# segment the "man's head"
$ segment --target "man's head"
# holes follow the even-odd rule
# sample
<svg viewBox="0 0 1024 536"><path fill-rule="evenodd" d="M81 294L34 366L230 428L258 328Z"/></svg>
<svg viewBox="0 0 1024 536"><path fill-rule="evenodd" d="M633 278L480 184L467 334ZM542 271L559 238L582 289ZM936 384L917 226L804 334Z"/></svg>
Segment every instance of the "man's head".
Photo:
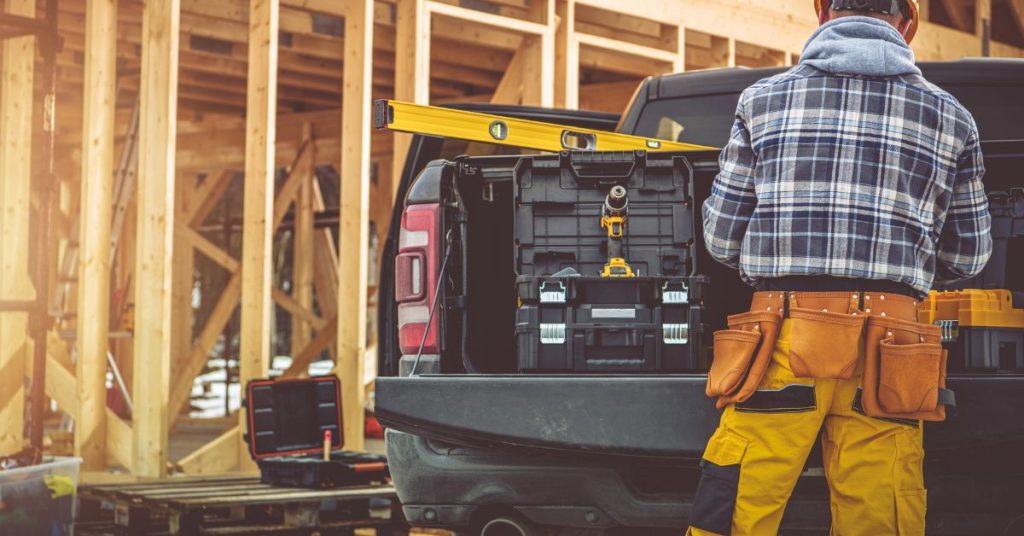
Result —
<svg viewBox="0 0 1024 536"><path fill-rule="evenodd" d="M887 22L895 28L909 43L912 39L917 28L917 0L814 0L818 12L820 25L831 20L849 16L866 16L879 19Z"/></svg>

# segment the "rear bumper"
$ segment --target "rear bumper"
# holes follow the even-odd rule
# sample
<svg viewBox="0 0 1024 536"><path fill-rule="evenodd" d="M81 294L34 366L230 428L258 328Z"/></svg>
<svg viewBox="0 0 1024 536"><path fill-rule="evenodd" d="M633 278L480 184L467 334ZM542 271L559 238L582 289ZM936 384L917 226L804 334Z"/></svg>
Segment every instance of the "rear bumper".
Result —
<svg viewBox="0 0 1024 536"><path fill-rule="evenodd" d="M466 444L517 447L619 456L685 460L698 460L720 416L704 393L705 375L617 376L525 375L432 375L428 376L378 378L375 413L384 426L412 434ZM948 382L957 395L958 407L944 423L926 423L925 441L930 454L1016 442L1024 440L1024 420L1019 413L1024 406L1024 376L981 375L953 377Z"/></svg>
<svg viewBox="0 0 1024 536"><path fill-rule="evenodd" d="M643 467L626 464L519 449L472 448L445 444L389 429L386 436L390 471L394 476L406 517L413 526L465 527L491 513L517 511L538 524L599 528L620 526L685 527L696 477L695 467L674 472L673 490L660 494L646 494L636 490L629 480L630 473L644 471ZM673 470L662 465L656 468L664 474Z"/></svg>

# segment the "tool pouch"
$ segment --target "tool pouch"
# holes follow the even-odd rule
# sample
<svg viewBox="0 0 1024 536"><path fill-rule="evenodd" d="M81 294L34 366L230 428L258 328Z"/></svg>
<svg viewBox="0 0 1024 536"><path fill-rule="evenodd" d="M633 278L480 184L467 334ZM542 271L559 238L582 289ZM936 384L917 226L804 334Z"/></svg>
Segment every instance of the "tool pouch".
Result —
<svg viewBox="0 0 1024 536"><path fill-rule="evenodd" d="M796 377L806 377L824 379L852 379L855 375L862 341L862 337L866 316L819 311L795 307L790 309L791 332L793 336L790 345L789 361L792 371Z"/></svg>
<svg viewBox="0 0 1024 536"><path fill-rule="evenodd" d="M749 331L730 329L714 332L714 357L709 372L706 393L709 397L717 397L729 395L736 391L741 385L746 376L763 335L758 331Z"/></svg>
<svg viewBox="0 0 1024 536"><path fill-rule="evenodd" d="M722 408L729 404L745 401L756 391L767 370L776 343L782 316L778 313L757 311L733 315L728 318L729 329L715 332L714 357L710 371L706 392L711 397L717 397L716 407Z"/></svg>
<svg viewBox="0 0 1024 536"><path fill-rule="evenodd" d="M955 404L951 391L946 389L946 354L940 343L940 327L910 321L879 317L872 317L868 320L865 344L865 364L862 380L862 404L866 414L875 417L940 421L945 419L945 406Z"/></svg>

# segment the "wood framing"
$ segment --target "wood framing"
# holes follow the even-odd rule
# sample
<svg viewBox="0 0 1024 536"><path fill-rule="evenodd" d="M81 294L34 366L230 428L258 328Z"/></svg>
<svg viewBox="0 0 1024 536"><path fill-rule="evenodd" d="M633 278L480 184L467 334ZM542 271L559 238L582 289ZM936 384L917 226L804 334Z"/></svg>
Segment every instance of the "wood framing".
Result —
<svg viewBox="0 0 1024 536"><path fill-rule="evenodd" d="M272 246L274 226L272 222L274 205L276 118L279 26L279 0L250 0L248 82L246 123L243 237L241 272L241 322L240 333L239 382L243 387L248 381L266 376L270 362ZM240 454L239 461L244 468L249 458ZM238 448L240 453L244 453L245 447L239 435ZM244 424L244 412L240 412L240 424Z"/></svg>
<svg viewBox="0 0 1024 536"><path fill-rule="evenodd" d="M135 397L133 417L133 469L136 475L144 477L164 476L167 461L169 376L171 357L171 297L174 215L175 152L177 107L177 83L180 16L180 0L147 0L144 7L142 31L143 41L140 87L139 175L135 283L135 315L133 379Z"/></svg>
<svg viewBox="0 0 1024 536"><path fill-rule="evenodd" d="M554 106L569 109L577 109L579 105L579 47L575 37L575 0L549 0L555 2L556 17L555 50Z"/></svg>
<svg viewBox="0 0 1024 536"><path fill-rule="evenodd" d="M397 0L396 5L395 40L395 64L394 93L396 99L419 104L429 104L430 92L431 19L427 9L426 0ZM400 133L394 136L394 148L392 170L392 197L397 190L407 151L412 138L410 134Z"/></svg>
<svg viewBox="0 0 1024 536"><path fill-rule="evenodd" d="M1019 32L1024 36L1024 0L1007 0L1007 4L1014 22Z"/></svg>
<svg viewBox="0 0 1024 536"><path fill-rule="evenodd" d="M35 37L18 37L0 42L2 53L0 60L0 226L3 230L3 238L0 242L0 299L29 300L34 298L29 275L29 236L33 117L33 89L35 46ZM0 456L21 451L23 444L24 380L27 358L31 353L27 332L27 314L18 312L0 312ZM30 17L35 16L35 0L6 0L5 13Z"/></svg>
<svg viewBox="0 0 1024 536"><path fill-rule="evenodd" d="M117 17L117 0L95 0L88 3L87 12L82 159L82 170L79 232L78 309L90 313L79 318L77 329L77 355L76 370L78 401L74 436L75 454L83 459L83 468L87 470L102 469L106 463L106 381L109 325L111 224L112 220L114 163L114 137Z"/></svg>
<svg viewBox="0 0 1024 536"><path fill-rule="evenodd" d="M364 356L366 341L369 204L370 125L374 4L372 0L353 0L346 4L344 63L344 86L342 102L342 123L340 223L339 239L340 243L338 311L338 363L342 388L342 405L344 413L344 442L347 449L362 450L364 442L363 394Z"/></svg>
<svg viewBox="0 0 1024 536"><path fill-rule="evenodd" d="M314 231L313 184L316 179L314 163L315 159L315 148L311 140L311 127L307 125L304 129L304 138L309 144L310 157L301 161L303 167L293 171L301 181L294 205L295 213L293 232L293 245L292 296L300 310L313 311L314 255ZM303 349L310 339L312 324L308 321L298 317L293 313L291 321L291 344L293 357Z"/></svg>

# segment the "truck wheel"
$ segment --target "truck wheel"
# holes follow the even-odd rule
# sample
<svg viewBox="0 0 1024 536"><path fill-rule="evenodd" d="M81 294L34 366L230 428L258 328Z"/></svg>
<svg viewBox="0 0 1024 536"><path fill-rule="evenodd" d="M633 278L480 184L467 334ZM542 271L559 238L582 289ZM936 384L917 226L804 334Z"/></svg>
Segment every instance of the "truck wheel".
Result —
<svg viewBox="0 0 1024 536"><path fill-rule="evenodd" d="M1009 523L1003 533L1006 536L1011 536L1020 534L1024 533L1024 514L1023 516L1018 517Z"/></svg>
<svg viewBox="0 0 1024 536"><path fill-rule="evenodd" d="M498 516L483 524L480 532L480 536L546 536L547 532L526 519L519 515L510 514Z"/></svg>

